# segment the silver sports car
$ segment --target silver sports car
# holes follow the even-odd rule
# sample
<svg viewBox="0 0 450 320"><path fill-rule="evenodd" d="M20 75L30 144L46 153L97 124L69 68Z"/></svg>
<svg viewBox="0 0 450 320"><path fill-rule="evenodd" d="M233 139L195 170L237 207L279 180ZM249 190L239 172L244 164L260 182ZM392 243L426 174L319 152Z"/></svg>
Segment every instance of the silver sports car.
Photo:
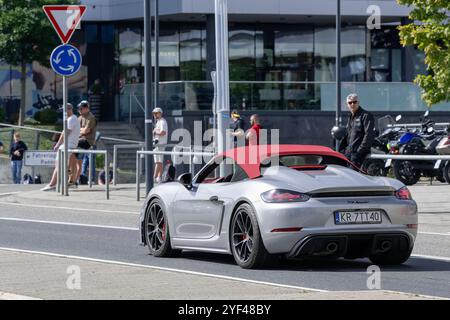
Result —
<svg viewBox="0 0 450 320"><path fill-rule="evenodd" d="M162 183L151 190L141 211L140 224L142 245L147 245L152 255L159 257L169 256L187 250L232 254L237 264L244 268L260 267L280 256L294 259L317 258L343 258L351 259L367 257L375 264L401 264L408 259L413 249L418 223L417 206L408 189L400 182L391 178L369 176L359 171L342 155L326 147L302 145L271 145L263 151L254 152L251 147L236 148L215 157L204 166L194 177L189 173L182 174L176 182Z"/></svg>

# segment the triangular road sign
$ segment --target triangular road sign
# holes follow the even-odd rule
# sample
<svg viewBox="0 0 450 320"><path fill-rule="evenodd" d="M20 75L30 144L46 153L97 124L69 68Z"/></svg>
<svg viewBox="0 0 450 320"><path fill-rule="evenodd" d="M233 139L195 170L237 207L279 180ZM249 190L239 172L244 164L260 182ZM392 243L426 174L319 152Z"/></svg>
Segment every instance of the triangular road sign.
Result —
<svg viewBox="0 0 450 320"><path fill-rule="evenodd" d="M86 6L82 5L45 5L43 9L53 26L61 40L64 44L69 42L75 30L79 24L86 10Z"/></svg>

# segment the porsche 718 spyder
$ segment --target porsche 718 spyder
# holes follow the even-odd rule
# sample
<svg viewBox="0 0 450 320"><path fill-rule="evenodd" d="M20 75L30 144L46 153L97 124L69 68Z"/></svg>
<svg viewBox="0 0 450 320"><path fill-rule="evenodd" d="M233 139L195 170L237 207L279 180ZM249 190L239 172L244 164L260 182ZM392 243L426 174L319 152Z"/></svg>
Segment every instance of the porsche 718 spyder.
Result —
<svg viewBox="0 0 450 320"><path fill-rule="evenodd" d="M417 206L406 186L397 180L384 177L374 177L366 175L353 166L345 156L326 147L302 145L272 145L263 153L258 153L257 161L248 161L252 156L251 147L236 148L214 157L193 177L191 173L184 173L175 181L158 184L150 191L142 208L140 219L141 242L148 247L152 256L161 257L174 255L184 250L231 254L238 265L244 268L255 268L263 266L282 256L289 259L301 259L318 258L335 259L343 257L347 259L368 258L375 264L401 264L410 257L416 236L418 223Z"/></svg>

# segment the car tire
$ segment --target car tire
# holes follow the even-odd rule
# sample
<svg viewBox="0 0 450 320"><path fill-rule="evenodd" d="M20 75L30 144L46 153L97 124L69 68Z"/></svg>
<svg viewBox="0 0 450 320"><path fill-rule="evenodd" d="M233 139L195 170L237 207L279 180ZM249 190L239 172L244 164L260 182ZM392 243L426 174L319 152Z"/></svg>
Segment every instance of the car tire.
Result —
<svg viewBox="0 0 450 320"><path fill-rule="evenodd" d="M386 170L384 161L375 159L376 160L371 160L363 164L363 170L367 172L368 175L373 176L386 176L387 174L387 170Z"/></svg>
<svg viewBox="0 0 450 320"><path fill-rule="evenodd" d="M167 217L161 200L157 199L153 199L148 206L145 217L145 234L147 247L152 255L156 257L170 257L178 255L181 251L172 249L170 241L170 233L167 221Z"/></svg>
<svg viewBox="0 0 450 320"><path fill-rule="evenodd" d="M421 175L420 171L416 170L413 165L411 161L394 161L393 166L393 172L396 179L400 181L406 185L413 185L417 183L420 179Z"/></svg>
<svg viewBox="0 0 450 320"><path fill-rule="evenodd" d="M260 268L264 266L268 266L275 262L275 256L268 253L263 243L260 230L258 224L255 211L251 205L244 203L237 208L231 220L230 229L230 245L232 254L237 264L241 267L247 269L251 269Z"/></svg>
<svg viewBox="0 0 450 320"><path fill-rule="evenodd" d="M412 252L412 248L408 251L403 253L400 253L396 250L392 250L386 253L374 255L370 256L369 258L372 263L376 265L398 265L402 264L408 260Z"/></svg>
<svg viewBox="0 0 450 320"><path fill-rule="evenodd" d="M445 180L449 185L450 183L450 161L447 161L443 169L443 176Z"/></svg>

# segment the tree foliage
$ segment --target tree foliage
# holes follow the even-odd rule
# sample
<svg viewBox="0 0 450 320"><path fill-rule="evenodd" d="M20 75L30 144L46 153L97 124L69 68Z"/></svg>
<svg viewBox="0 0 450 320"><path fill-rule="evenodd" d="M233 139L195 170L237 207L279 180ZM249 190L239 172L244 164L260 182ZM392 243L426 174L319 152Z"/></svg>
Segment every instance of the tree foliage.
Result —
<svg viewBox="0 0 450 320"><path fill-rule="evenodd" d="M23 125L25 110L26 82L26 65L36 61L45 66L49 66L49 58L51 51L58 43L56 34L42 8L43 5L69 4L75 4L79 2L75 0L0 0L0 59L13 66L20 66L21 74L21 100L19 121L19 125Z"/></svg>
<svg viewBox="0 0 450 320"><path fill-rule="evenodd" d="M414 45L425 53L425 61L430 71L428 75L418 75L414 81L423 89L422 97L427 104L431 106L440 102L450 100L450 0L397 0L399 4L410 6L412 9L409 18L415 22L399 27L402 46Z"/></svg>
<svg viewBox="0 0 450 320"><path fill-rule="evenodd" d="M48 59L52 49L58 44L58 38L54 30L42 9L42 5L69 4L73 4L77 1L63 0L0 0L0 58L10 65L19 66L22 62L29 63L36 61L44 65L49 65Z"/></svg>

